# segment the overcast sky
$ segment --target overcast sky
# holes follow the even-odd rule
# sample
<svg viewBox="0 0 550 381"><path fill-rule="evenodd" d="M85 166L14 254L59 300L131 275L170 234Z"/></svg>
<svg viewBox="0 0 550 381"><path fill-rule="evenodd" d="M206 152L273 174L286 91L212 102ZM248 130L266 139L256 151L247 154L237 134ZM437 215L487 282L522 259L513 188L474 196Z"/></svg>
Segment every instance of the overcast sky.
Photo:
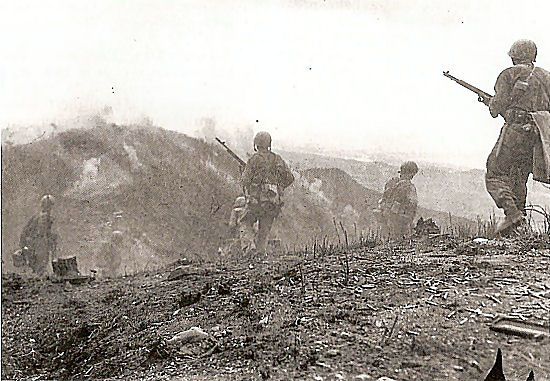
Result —
<svg viewBox="0 0 550 381"><path fill-rule="evenodd" d="M156 125L189 133L197 130L197 121L208 116L227 129L247 126L272 132L275 147L319 147L325 150L402 153L404 157L472 168L483 168L503 121L491 118L485 106L476 101L476 96L442 76L444 69L491 93L498 73L511 64L506 51L519 38L532 38L540 48L537 64L550 70L549 1L337 1L267 1L249 0L145 1L45 1L1 0L0 5L0 127L59 122L80 112L112 105L116 122L133 121L147 115Z"/></svg>

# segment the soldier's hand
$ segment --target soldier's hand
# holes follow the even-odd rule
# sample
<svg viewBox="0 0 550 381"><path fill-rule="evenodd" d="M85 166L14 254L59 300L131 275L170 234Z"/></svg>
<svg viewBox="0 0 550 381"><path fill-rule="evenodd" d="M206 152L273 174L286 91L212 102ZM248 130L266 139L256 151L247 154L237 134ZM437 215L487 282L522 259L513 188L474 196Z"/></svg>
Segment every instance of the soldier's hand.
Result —
<svg viewBox="0 0 550 381"><path fill-rule="evenodd" d="M490 98L485 98L481 96L478 96L478 101L485 104L487 106L489 106Z"/></svg>

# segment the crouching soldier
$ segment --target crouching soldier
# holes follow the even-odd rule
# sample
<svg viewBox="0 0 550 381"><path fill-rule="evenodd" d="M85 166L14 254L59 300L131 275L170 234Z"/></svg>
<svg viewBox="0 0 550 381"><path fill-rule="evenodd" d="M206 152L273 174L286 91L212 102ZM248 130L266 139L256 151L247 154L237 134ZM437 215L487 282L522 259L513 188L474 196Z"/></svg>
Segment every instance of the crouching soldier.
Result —
<svg viewBox="0 0 550 381"><path fill-rule="evenodd" d="M397 239L412 235L413 222L417 209L417 195L415 186L411 181L418 171L418 166L413 161L409 161L402 164L399 172L401 176L392 178L386 183L383 195L377 210L378 220L381 226L382 234L383 238Z"/></svg>
<svg viewBox="0 0 550 381"><path fill-rule="evenodd" d="M242 175L242 184L245 191L245 197L246 203L243 214L239 220L241 246L245 254L265 253L268 235L275 219L280 212L282 205L282 197L284 189L291 185L294 180L294 176L282 158L271 151L271 135L266 132L259 132L254 139L254 154L248 161ZM253 226L258 223L257 232Z"/></svg>
<svg viewBox="0 0 550 381"><path fill-rule="evenodd" d="M32 217L25 226L20 237L20 243L21 255L26 263L36 275L46 275L49 271L51 274L51 261L55 255L57 244L57 235L52 231L53 219L51 214L54 203L54 198L50 195L44 195L40 202L40 212Z"/></svg>

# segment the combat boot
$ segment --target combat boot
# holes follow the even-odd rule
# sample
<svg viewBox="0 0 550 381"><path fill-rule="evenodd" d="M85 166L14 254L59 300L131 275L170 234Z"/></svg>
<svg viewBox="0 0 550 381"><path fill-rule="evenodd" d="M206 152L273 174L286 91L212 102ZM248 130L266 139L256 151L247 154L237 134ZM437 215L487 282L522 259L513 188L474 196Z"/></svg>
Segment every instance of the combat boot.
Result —
<svg viewBox="0 0 550 381"><path fill-rule="evenodd" d="M507 212L504 220L498 224L496 229L495 234L503 236L508 234L518 226L525 222L523 213L516 208L515 207L515 211Z"/></svg>

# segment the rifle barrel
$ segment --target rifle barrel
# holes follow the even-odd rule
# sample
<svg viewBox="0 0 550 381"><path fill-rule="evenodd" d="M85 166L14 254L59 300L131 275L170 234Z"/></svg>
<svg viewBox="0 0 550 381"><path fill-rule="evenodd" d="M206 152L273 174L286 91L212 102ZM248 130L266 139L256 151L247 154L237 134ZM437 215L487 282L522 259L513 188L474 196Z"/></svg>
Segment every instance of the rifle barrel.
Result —
<svg viewBox="0 0 550 381"><path fill-rule="evenodd" d="M444 70L443 75L456 82L460 85L475 93L480 97L482 97L486 99L489 99L493 97L491 95L476 87L449 74L449 71L445 71Z"/></svg>
<svg viewBox="0 0 550 381"><path fill-rule="evenodd" d="M215 137L215 140L222 145L227 152L238 162L241 168L243 168L245 165L246 167L246 162L245 162L236 154L222 141L217 137Z"/></svg>

